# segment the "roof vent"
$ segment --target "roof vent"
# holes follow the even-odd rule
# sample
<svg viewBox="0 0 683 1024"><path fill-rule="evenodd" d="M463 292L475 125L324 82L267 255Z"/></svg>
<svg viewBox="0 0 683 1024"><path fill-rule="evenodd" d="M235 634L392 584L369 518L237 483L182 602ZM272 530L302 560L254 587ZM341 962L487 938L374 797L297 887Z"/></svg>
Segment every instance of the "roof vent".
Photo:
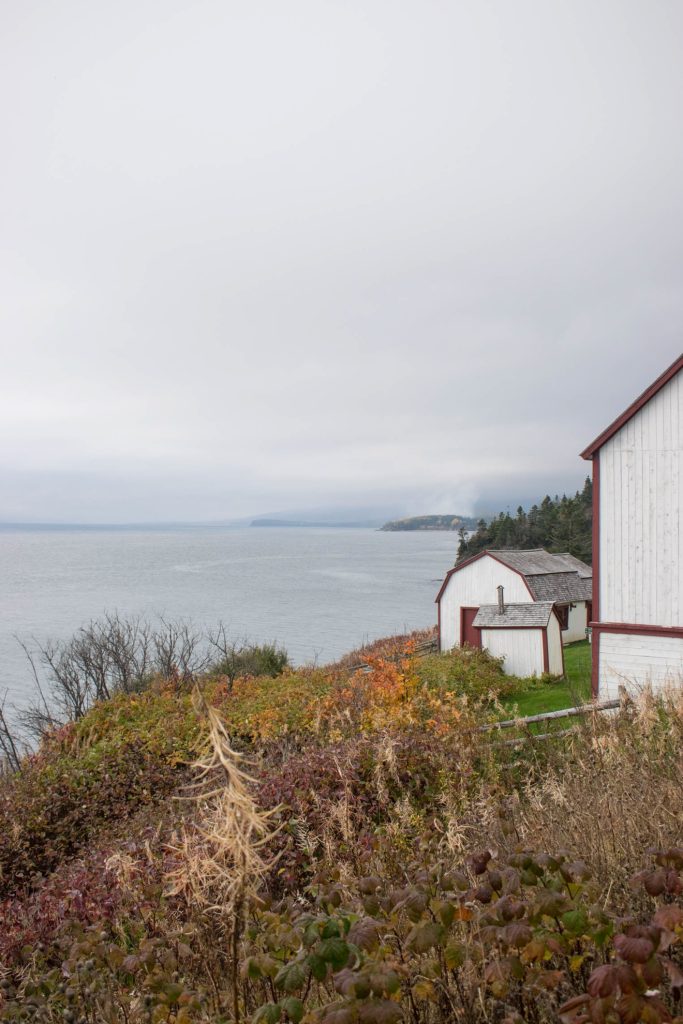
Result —
<svg viewBox="0 0 683 1024"><path fill-rule="evenodd" d="M498 599L498 613L501 615L505 614L504 593L504 588L501 584L497 587Z"/></svg>

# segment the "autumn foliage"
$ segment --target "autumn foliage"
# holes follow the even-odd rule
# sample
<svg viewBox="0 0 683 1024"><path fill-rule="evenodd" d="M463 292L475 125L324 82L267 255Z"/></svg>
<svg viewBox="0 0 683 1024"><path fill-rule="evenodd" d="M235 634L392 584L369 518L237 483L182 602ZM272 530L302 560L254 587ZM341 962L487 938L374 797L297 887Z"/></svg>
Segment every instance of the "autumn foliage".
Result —
<svg viewBox="0 0 683 1024"><path fill-rule="evenodd" d="M589 716L579 730L546 743L518 734L512 744L479 729L511 685L499 664L480 651L417 658L413 644L392 642L325 669L287 670L279 676L227 679L218 672L203 677L195 700L187 681L157 679L149 689L98 704L79 722L52 734L5 787L0 804L0 1020L55 1022L321 1024L486 1024L661 1024L683 1021L683 764L683 705L644 698L611 717Z"/></svg>

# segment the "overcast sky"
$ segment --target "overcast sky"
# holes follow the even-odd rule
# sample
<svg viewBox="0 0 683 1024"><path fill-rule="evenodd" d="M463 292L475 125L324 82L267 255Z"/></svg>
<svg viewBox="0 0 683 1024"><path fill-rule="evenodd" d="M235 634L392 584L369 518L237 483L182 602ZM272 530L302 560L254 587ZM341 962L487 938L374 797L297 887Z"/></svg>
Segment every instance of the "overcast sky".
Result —
<svg viewBox="0 0 683 1024"><path fill-rule="evenodd" d="M461 512L579 485L588 468L577 453L683 349L683 3L676 0L139 0L5 0L0 15L0 390L0 520L87 521L202 520L319 506L381 506L405 512Z"/></svg>

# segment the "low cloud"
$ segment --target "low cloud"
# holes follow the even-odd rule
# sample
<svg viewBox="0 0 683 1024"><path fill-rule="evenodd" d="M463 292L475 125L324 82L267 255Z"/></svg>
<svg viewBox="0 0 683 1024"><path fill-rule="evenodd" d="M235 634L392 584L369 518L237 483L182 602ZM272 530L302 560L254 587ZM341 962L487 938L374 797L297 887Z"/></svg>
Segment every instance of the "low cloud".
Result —
<svg viewBox="0 0 683 1024"><path fill-rule="evenodd" d="M68 0L58 9L30 0L5 10L0 82L9 102L0 116L5 147L0 195L0 332L3 360L0 411L0 520L128 521L226 518L285 508L379 506L423 512L468 512L580 486L587 470L577 453L679 353L683 324L683 137L677 127L683 72L678 53L683 7L624 0L472 5L308 2L251 5L123 0L112 10Z"/></svg>

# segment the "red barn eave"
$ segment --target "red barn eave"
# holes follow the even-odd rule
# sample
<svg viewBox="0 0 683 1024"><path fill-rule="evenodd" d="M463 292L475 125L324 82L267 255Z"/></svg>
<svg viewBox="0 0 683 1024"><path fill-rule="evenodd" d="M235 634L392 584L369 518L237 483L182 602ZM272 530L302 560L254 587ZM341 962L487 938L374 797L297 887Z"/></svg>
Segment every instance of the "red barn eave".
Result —
<svg viewBox="0 0 683 1024"><path fill-rule="evenodd" d="M599 449L613 436L679 372L683 369L683 352L641 395L600 434L595 439L588 447L581 452L581 457L587 460L591 460Z"/></svg>

